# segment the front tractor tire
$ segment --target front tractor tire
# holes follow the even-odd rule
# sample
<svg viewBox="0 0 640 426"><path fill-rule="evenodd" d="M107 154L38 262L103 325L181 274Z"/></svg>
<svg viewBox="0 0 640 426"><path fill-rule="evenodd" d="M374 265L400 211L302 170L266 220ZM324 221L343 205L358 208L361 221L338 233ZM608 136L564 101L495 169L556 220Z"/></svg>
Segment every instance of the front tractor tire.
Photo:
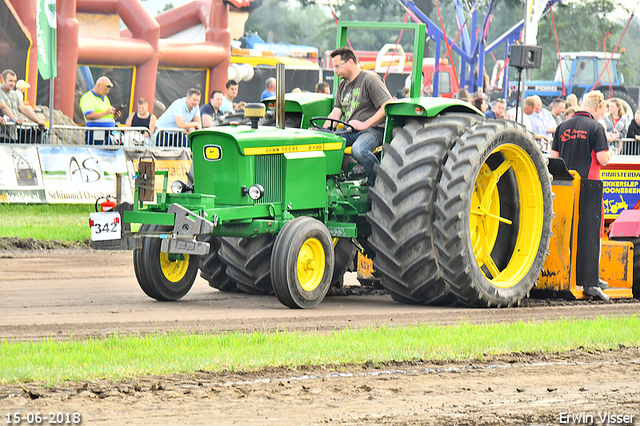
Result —
<svg viewBox="0 0 640 426"><path fill-rule="evenodd" d="M270 294L272 290L270 267L270 259L274 240L274 236L270 234L264 234L249 238L227 237L220 237L221 246L219 253L220 258L227 266L226 273L232 281L236 283L238 290L251 294L263 295Z"/></svg>
<svg viewBox="0 0 640 426"><path fill-rule="evenodd" d="M324 224L313 218L304 216L293 219L286 223L277 235L271 259L271 275L274 293L281 303L293 309L303 309L312 308L319 304L325 297L331 285L334 269L334 250L332 238L328 230Z"/></svg>
<svg viewBox="0 0 640 426"><path fill-rule="evenodd" d="M383 146L384 155L377 171L375 186L368 191L373 204L367 216L372 230L368 242L375 252L374 267L381 277L381 283L397 302L412 304L450 304L449 287L443 280L437 262L437 254L433 242L434 203L436 199L436 185L441 175L440 169L449 149L466 129L480 121L481 117L473 114L453 113L430 119L408 120L403 128L397 129L390 144Z"/></svg>
<svg viewBox="0 0 640 426"><path fill-rule="evenodd" d="M161 252L161 238L144 237L142 244L142 249L134 251L134 267L139 284L145 294L159 301L175 301L186 295L191 288L197 276L200 256L184 254L173 254ZM171 231L172 227L167 226L151 225L144 229L152 232L159 233Z"/></svg>
<svg viewBox="0 0 640 426"><path fill-rule="evenodd" d="M444 165L436 202L435 242L439 255L438 261L450 290L462 304L475 307L499 307L516 305L529 294L530 290L535 284L547 256L553 218L551 177L547 169L547 161L531 136L522 126L508 121L496 120L475 126L465 133L452 148Z"/></svg>

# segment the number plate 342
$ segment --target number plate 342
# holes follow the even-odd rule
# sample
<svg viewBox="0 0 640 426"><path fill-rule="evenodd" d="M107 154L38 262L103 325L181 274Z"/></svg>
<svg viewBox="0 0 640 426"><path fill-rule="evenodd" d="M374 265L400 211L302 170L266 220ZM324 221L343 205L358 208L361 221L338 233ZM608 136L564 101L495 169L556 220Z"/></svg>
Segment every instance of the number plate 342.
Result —
<svg viewBox="0 0 640 426"><path fill-rule="evenodd" d="M102 212L100 213L90 213L90 217L91 237L92 241L99 241L121 239L121 231L122 227L120 214L117 212Z"/></svg>

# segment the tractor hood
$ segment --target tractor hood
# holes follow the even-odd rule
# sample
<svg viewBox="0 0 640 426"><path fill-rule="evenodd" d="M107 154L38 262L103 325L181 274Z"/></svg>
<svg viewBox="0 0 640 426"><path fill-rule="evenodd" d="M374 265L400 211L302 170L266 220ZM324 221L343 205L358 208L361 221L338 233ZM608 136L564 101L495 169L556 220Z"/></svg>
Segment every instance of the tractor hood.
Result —
<svg viewBox="0 0 640 426"><path fill-rule="evenodd" d="M206 159L208 154L203 151L208 144L223 144L230 148L234 146L240 155L262 155L317 151L332 151L344 149L345 140L341 137L327 132L301 129L281 129L270 127L262 127L258 129L252 129L248 126L233 126L206 129L193 132L190 136L190 143L194 156L201 151ZM236 142L229 145L230 141ZM219 155L225 155L222 151Z"/></svg>

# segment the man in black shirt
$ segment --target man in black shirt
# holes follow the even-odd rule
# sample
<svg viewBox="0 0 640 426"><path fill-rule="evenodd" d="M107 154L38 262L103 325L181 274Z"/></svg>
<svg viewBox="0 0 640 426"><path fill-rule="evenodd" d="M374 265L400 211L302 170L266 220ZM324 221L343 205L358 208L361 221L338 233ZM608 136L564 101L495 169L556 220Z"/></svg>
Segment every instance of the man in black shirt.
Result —
<svg viewBox="0 0 640 426"><path fill-rule="evenodd" d="M202 128L210 127L213 123L215 117L220 117L224 115L220 108L221 108L223 101L223 95L221 91L215 89L211 95L210 102L204 105L201 109Z"/></svg>
<svg viewBox="0 0 640 426"><path fill-rule="evenodd" d="M604 97L600 91L593 91L584 95L581 111L576 112L573 117L561 123L555 130L551 154L553 158L562 157L568 169L577 171L583 181L588 180L595 180L600 181L600 167L607 164L611 157L612 153L609 149L604 128L596 120L601 117L604 107ZM607 300L608 296L602 292L602 288L607 288L608 284L601 280L597 282L587 282L581 283L585 294ZM602 210L602 188L600 185L600 198L597 206L589 206L593 211ZM602 237L604 214L600 216L601 226L600 237ZM599 262L596 268L599 271Z"/></svg>

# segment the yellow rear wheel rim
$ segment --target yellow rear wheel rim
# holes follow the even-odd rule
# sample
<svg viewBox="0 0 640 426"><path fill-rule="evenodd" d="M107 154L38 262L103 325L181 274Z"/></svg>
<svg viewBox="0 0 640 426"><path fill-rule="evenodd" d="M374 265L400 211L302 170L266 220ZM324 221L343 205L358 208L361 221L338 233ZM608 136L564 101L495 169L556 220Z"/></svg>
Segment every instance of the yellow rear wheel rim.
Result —
<svg viewBox="0 0 640 426"><path fill-rule="evenodd" d="M310 238L304 243L299 252L297 262L297 270L298 280L303 290L310 292L314 291L321 284L325 270L325 253L321 242L315 238Z"/></svg>
<svg viewBox="0 0 640 426"><path fill-rule="evenodd" d="M524 278L537 256L544 217L544 201L540 179L535 165L527 152L517 145L505 144L493 151L492 155L498 153L502 154L503 159L500 165L492 171L486 163L482 167L476 179L471 202L470 229L471 242L477 264L487 279L496 287L507 288L514 286ZM517 183L517 200L502 200L515 202L519 206L518 229L514 249L505 267L501 269L497 266L491 256L495 245L500 223L504 223L510 226L518 226L500 215L500 195L497 182L510 170L514 172ZM483 271L484 266L489 273Z"/></svg>
<svg viewBox="0 0 640 426"><path fill-rule="evenodd" d="M184 260L171 260L168 253L160 252L160 263L163 275L171 282L178 282L184 278L187 272L189 265L189 255L184 253Z"/></svg>

